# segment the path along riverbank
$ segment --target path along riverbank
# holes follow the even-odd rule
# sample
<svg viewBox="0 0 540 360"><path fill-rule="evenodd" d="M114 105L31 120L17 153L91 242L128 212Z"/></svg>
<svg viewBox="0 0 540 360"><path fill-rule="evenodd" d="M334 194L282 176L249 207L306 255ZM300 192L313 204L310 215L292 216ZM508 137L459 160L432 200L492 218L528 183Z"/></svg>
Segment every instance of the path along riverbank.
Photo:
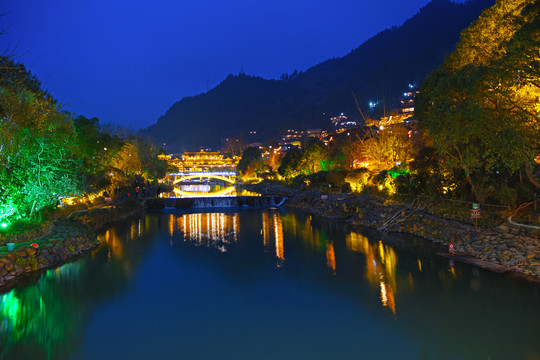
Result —
<svg viewBox="0 0 540 360"><path fill-rule="evenodd" d="M523 227L508 221L496 226L476 228L471 222L465 222L445 217L441 211L437 211L436 206L428 207L411 204L401 204L371 196L348 194L330 195L315 191L305 191L295 192L279 187L267 187L266 191L289 196L286 206L303 209L325 217L343 219L352 226L363 226L379 230L412 234L441 245L441 255L498 272L512 272L533 281L540 281L540 230ZM454 243L455 252L450 255L448 248L450 242Z"/></svg>
<svg viewBox="0 0 540 360"><path fill-rule="evenodd" d="M96 206L74 212L67 216L58 218L51 222L46 233L36 238L15 245L15 250L9 252L6 245L0 246L0 292L7 291L22 280L37 272L58 266L74 259L98 247L100 243L95 233L109 224L143 211L145 206L138 201L134 200L119 203L115 205L104 205ZM37 249L31 245L37 245Z"/></svg>

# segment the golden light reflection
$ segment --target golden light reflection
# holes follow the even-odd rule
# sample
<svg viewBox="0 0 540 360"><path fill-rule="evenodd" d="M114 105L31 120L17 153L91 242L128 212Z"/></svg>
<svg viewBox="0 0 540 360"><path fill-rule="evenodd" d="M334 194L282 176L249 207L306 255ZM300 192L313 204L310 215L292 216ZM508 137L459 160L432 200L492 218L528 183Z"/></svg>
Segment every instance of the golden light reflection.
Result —
<svg viewBox="0 0 540 360"><path fill-rule="evenodd" d="M117 259L123 259L124 255L124 247L122 242L114 227L105 232L105 234L97 236L99 241L107 243L109 250L109 256L113 256Z"/></svg>
<svg viewBox="0 0 540 360"><path fill-rule="evenodd" d="M180 197L221 197L236 196L237 194L236 188L233 186L229 186L213 191L184 191L177 187L173 189L175 196Z"/></svg>
<svg viewBox="0 0 540 360"><path fill-rule="evenodd" d="M393 313L396 314L395 292L397 287L396 282L396 278L397 256L395 252L391 247L384 244L380 241L377 243L370 243L367 237L355 232L351 232L346 237L346 242L347 248L353 251L363 253L366 258L366 277L371 284L380 288L380 294L382 306L390 308Z"/></svg>
<svg viewBox="0 0 540 360"><path fill-rule="evenodd" d="M172 237L176 228L183 234L183 240L185 241L217 248L223 251L227 251L223 246L231 242L236 242L238 238L239 226L239 214L211 213L196 213L192 214L184 214L178 217L171 215L173 218L169 222L169 229Z"/></svg>
<svg viewBox="0 0 540 360"><path fill-rule="evenodd" d="M326 251L327 265L332 271L335 276L336 273L336 268L335 253L333 243L329 241L326 246Z"/></svg>
<svg viewBox="0 0 540 360"><path fill-rule="evenodd" d="M381 299L382 305L390 308L393 314L396 314L396 309L393 288L383 281L380 281L381 297Z"/></svg>
<svg viewBox="0 0 540 360"><path fill-rule="evenodd" d="M169 217L168 225L169 229L169 233L172 239L173 236L174 238L175 222L175 216L172 214L170 214Z"/></svg>
<svg viewBox="0 0 540 360"><path fill-rule="evenodd" d="M305 221L299 221L298 217L291 215L286 215L282 217L284 226L286 232L294 237L301 238L305 245L307 245L309 249L321 253L326 252L326 234L320 230L318 226L312 226L312 216L305 217Z"/></svg>
<svg viewBox="0 0 540 360"><path fill-rule="evenodd" d="M137 225L134 223L132 223L130 227L130 233L129 240L134 239L136 237L137 229Z"/></svg>
<svg viewBox="0 0 540 360"><path fill-rule="evenodd" d="M175 197L185 198L216 197L225 197L248 196L261 196L261 194L242 189L238 189L234 186L230 185L212 185L206 184L192 185L194 184L187 185L182 183L182 184L175 185L172 192L159 195L166 198Z"/></svg>
<svg viewBox="0 0 540 360"><path fill-rule="evenodd" d="M456 277L456 273L454 265L454 261L455 260L451 259L449 261L449 267L448 271L452 276L453 277L455 278Z"/></svg>
<svg viewBox="0 0 540 360"><path fill-rule="evenodd" d="M261 232L263 239L264 246L266 247L270 246L272 237L274 240L276 257L278 258L278 266L281 266L283 261L285 260L284 251L283 225L283 221L280 215L276 213L269 214L268 212L262 212L262 227Z"/></svg>
<svg viewBox="0 0 540 360"><path fill-rule="evenodd" d="M281 260L284 261L285 259L284 255L283 232L283 227L281 217L279 217L277 213L273 213L273 224L274 234L276 249L276 257Z"/></svg>
<svg viewBox="0 0 540 360"><path fill-rule="evenodd" d="M313 226L312 221L312 216L308 216L302 219L302 218L290 214L286 214L281 217L283 224L284 231L293 238L299 238L308 249L317 253L323 254L326 258L328 267L332 271L335 276L336 262L334 245L331 239L330 240L324 230L317 226ZM263 226L264 224L264 217L263 219Z"/></svg>
<svg viewBox="0 0 540 360"><path fill-rule="evenodd" d="M262 215L262 227L261 231L263 236L263 240L264 246L268 246L269 245L269 241L270 233L269 235L270 229L270 225L269 216L267 212L263 212Z"/></svg>

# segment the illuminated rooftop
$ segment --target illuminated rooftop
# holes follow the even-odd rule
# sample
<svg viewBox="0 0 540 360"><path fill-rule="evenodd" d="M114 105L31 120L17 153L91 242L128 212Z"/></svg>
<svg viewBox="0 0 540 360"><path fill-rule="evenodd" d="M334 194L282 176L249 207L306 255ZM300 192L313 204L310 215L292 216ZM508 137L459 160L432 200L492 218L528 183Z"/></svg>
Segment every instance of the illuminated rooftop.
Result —
<svg viewBox="0 0 540 360"><path fill-rule="evenodd" d="M219 152L209 152L201 151L199 152L186 152L179 158L167 160L170 165L177 167L180 173L190 173L223 172L235 172L238 160L233 158L227 158Z"/></svg>

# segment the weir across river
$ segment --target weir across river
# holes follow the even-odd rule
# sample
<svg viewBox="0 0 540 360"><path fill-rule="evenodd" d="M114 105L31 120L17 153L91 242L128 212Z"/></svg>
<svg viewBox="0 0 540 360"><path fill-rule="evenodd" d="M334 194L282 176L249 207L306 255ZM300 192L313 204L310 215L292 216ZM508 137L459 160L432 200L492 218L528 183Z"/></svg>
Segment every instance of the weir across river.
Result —
<svg viewBox="0 0 540 360"><path fill-rule="evenodd" d="M220 197L209 197L175 198L164 198L148 199L146 202L146 206L150 209L178 209L201 208L215 208L238 207L274 207L281 206L287 198L283 196L242 196Z"/></svg>

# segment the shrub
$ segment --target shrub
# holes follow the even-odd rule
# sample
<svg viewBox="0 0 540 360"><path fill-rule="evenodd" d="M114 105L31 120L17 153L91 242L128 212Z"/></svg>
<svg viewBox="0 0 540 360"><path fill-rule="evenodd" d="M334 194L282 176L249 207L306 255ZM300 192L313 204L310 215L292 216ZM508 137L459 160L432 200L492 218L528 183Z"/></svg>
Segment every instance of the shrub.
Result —
<svg viewBox="0 0 540 360"><path fill-rule="evenodd" d="M503 186L496 192L495 196L499 203L506 205L510 205L515 208L518 198L518 194L516 190L516 189L507 186Z"/></svg>

